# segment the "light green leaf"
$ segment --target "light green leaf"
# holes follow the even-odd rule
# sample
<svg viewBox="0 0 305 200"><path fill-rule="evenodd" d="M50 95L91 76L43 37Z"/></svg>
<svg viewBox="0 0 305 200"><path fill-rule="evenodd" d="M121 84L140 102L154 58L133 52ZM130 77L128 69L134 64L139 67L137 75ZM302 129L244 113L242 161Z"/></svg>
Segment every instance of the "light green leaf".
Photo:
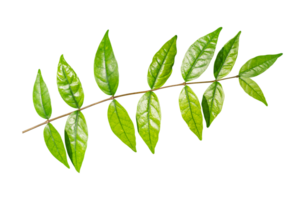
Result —
<svg viewBox="0 0 305 200"><path fill-rule="evenodd" d="M174 64L175 57L177 52L176 45L177 36L175 36L172 38L164 44L161 48L154 56L149 68L147 77L148 79L148 83L151 89L156 89L162 87L167 80L170 76L172 72L172 68Z"/></svg>
<svg viewBox="0 0 305 200"><path fill-rule="evenodd" d="M203 120L200 103L196 95L189 86L185 86L182 90L179 97L179 104L181 113L184 120L187 124L192 132L200 139L198 140L202 140Z"/></svg>
<svg viewBox="0 0 305 200"><path fill-rule="evenodd" d="M271 55L256 56L258 57L253 58L248 61L242 66L240 70L239 75L245 77L254 77L259 75L266 71L269 67L271 67L280 56L282 56L282 53L279 54Z"/></svg>
<svg viewBox="0 0 305 200"><path fill-rule="evenodd" d="M67 120L65 127L65 142L67 150L69 157L75 168L78 172L80 172L81 166L84 159L85 153L87 147L88 133L86 121L83 114L79 111L75 111L71 114L70 114Z"/></svg>
<svg viewBox="0 0 305 200"><path fill-rule="evenodd" d="M48 89L44 81L40 70L38 70L38 72L34 86L33 93L33 100L34 106L36 111L39 115L40 116L45 119L49 119L51 117L52 111L50 96L48 90Z"/></svg>
<svg viewBox="0 0 305 200"><path fill-rule="evenodd" d="M159 102L157 97L155 93L151 91L149 91L144 94L139 101L137 107L136 119L137 123L138 132L153 154L155 153L155 148L158 141L158 136L160 131L161 119L161 114Z"/></svg>
<svg viewBox="0 0 305 200"><path fill-rule="evenodd" d="M115 94L118 87L119 81L118 63L117 63L112 47L108 34L109 30L107 30L97 50L94 62L94 73L95 79L100 89L106 94L110 95L114 95Z"/></svg>
<svg viewBox="0 0 305 200"><path fill-rule="evenodd" d="M136 142L135 131L133 123L124 107L116 100L113 100L110 104L108 110L108 119L110 126L112 130L118 138L135 152L136 152Z"/></svg>
<svg viewBox="0 0 305 200"><path fill-rule="evenodd" d="M203 96L202 103L202 107L204 115L206 122L207 127L209 127L213 121L221 111L224 101L225 95L222 86L218 81L214 82L208 87Z"/></svg>
<svg viewBox="0 0 305 200"><path fill-rule="evenodd" d="M239 77L239 82L244 91L251 96L256 99L262 102L267 106L269 106L268 105L265 98L263 93L259 86L258 86L256 82L249 78L245 77Z"/></svg>
<svg viewBox="0 0 305 200"><path fill-rule="evenodd" d="M45 126L44 131L44 138L46 145L50 152L56 159L62 163L68 168L70 168L68 163L67 161L66 152L61 136L51 123L49 123Z"/></svg>
<svg viewBox="0 0 305 200"><path fill-rule="evenodd" d="M137 116L134 115L134 121L136 128L137 133L139 133L139 128L138 123Z"/></svg>
<svg viewBox="0 0 305 200"><path fill-rule="evenodd" d="M200 38L190 46L186 53L182 63L181 70L182 76L185 81L186 82L191 81L198 78L205 71L209 65L210 62L213 57L216 46L221 29L222 31L222 26L216 30Z"/></svg>
<svg viewBox="0 0 305 200"><path fill-rule="evenodd" d="M58 66L57 77L57 83L59 92L64 101L70 106L74 108L79 108L82 106L84 99L84 94L82 86L80 81L76 74L69 64L65 60L63 55L62 55L59 62Z"/></svg>
<svg viewBox="0 0 305 200"><path fill-rule="evenodd" d="M241 33L240 31L237 35L224 45L224 46L219 52L216 58L214 65L214 76L216 80L222 79L223 78L230 73L234 65L238 55L239 42L239 38Z"/></svg>

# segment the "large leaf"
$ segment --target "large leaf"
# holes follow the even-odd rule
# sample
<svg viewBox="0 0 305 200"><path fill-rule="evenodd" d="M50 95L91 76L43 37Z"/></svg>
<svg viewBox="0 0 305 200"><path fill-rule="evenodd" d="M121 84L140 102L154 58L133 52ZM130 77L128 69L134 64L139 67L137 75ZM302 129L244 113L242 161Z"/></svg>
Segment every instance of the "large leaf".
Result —
<svg viewBox="0 0 305 200"><path fill-rule="evenodd" d="M200 38L190 46L186 53L182 63L181 70L181 71L183 78L186 82L191 81L197 78L206 70L209 65L210 62L213 57L216 46L218 39L218 37L222 29L221 27L216 30Z"/></svg>
<svg viewBox="0 0 305 200"><path fill-rule="evenodd" d="M51 153L56 159L62 163L68 168L70 168L68 163L67 161L66 152L61 136L51 123L49 123L45 126L44 131L44 139L47 147Z"/></svg>
<svg viewBox="0 0 305 200"><path fill-rule="evenodd" d="M225 96L224 93L222 86L219 82L217 82L217 81L213 83L208 87L203 96L202 103L202 107L204 115L206 122L207 127L209 127L218 114L221 112Z"/></svg>
<svg viewBox="0 0 305 200"><path fill-rule="evenodd" d="M202 140L203 120L200 103L196 95L189 86L185 86L182 90L179 97L179 104L181 113L184 120L187 124L192 132L201 140Z"/></svg>
<svg viewBox="0 0 305 200"><path fill-rule="evenodd" d="M116 100L113 100L110 104L108 110L108 119L110 126L112 130L119 139L134 151L136 152L136 141L134 125L127 112L123 106Z"/></svg>
<svg viewBox="0 0 305 200"><path fill-rule="evenodd" d="M257 76L261 74L274 64L278 57L282 56L282 53L279 54L271 55L256 56L258 57L253 58L248 61L242 66L240 70L239 75L245 77L253 77Z"/></svg>
<svg viewBox="0 0 305 200"><path fill-rule="evenodd" d="M88 133L86 121L81 111L75 111L71 114L70 114L67 120L65 127L65 142L68 154L72 163L77 171L80 172L81 166L84 159L85 153L87 147Z"/></svg>
<svg viewBox="0 0 305 200"><path fill-rule="evenodd" d="M262 102L267 106L269 106L268 105L265 98L263 93L259 86L258 86L256 82L249 78L245 77L239 77L239 82L244 91L251 96L256 99Z"/></svg>
<svg viewBox="0 0 305 200"><path fill-rule="evenodd" d="M172 38L164 44L161 48L154 56L149 68L147 78L148 76L148 83L151 89L156 89L162 87L167 80L170 76L172 72L172 68L174 64L175 57L177 52L176 45L177 36L175 36Z"/></svg>
<svg viewBox="0 0 305 200"><path fill-rule="evenodd" d="M94 62L94 73L95 79L100 89L105 93L109 95L113 95L115 94L118 87L119 81L119 77L118 66L112 47L108 34L109 31L107 30L97 50Z"/></svg>
<svg viewBox="0 0 305 200"><path fill-rule="evenodd" d="M239 38L241 33L240 31L237 35L224 45L224 46L219 52L216 58L214 65L214 76L216 80L222 79L223 78L230 73L234 65L238 55L239 42Z"/></svg>
<svg viewBox="0 0 305 200"><path fill-rule="evenodd" d="M34 86L33 93L33 101L36 112L43 118L48 119L51 117L52 111L50 96L48 90L48 89L44 81L40 70L38 70L38 72Z"/></svg>
<svg viewBox="0 0 305 200"><path fill-rule="evenodd" d="M84 94L82 86L80 81L76 74L69 64L66 61L62 55L59 62L58 66L57 77L57 83L59 92L64 101L70 106L74 108L79 108L82 106L84 99Z"/></svg>
<svg viewBox="0 0 305 200"><path fill-rule="evenodd" d="M138 103L137 108L136 118L138 131L140 135L151 151L153 154L155 151L155 147L158 141L158 137L160 129L161 121L161 114L159 102L157 97L155 93L151 91L149 91L142 96Z"/></svg>

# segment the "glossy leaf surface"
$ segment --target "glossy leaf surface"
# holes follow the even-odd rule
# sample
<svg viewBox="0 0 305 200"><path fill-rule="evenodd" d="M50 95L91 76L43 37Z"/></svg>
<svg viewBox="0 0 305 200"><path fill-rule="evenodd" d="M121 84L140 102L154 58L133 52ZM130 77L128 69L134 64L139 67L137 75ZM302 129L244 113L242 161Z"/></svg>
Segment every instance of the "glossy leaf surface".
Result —
<svg viewBox="0 0 305 200"><path fill-rule="evenodd" d="M148 89L154 89L162 87L166 85L173 75L175 70L176 60L179 53L178 44L178 40L179 38L177 34L174 34L164 42L163 42L157 50L153 53L152 57L149 62L146 69L145 80Z"/></svg>
<svg viewBox="0 0 305 200"><path fill-rule="evenodd" d="M206 70L209 65L210 62L213 57L218 39L220 32L223 28L218 28L218 29L200 38L190 46L185 55L182 63L181 70L182 76L183 78L186 82L191 81L196 79Z"/></svg>
<svg viewBox="0 0 305 200"><path fill-rule="evenodd" d="M185 86L182 90L179 97L179 104L181 113L184 120L187 124L192 132L201 140L202 140L203 120L200 103L196 95L189 86Z"/></svg>
<svg viewBox="0 0 305 200"><path fill-rule="evenodd" d="M81 166L84 159L85 154L87 146L88 135L88 131L86 121L81 111L76 111L69 115L65 127L65 142L67 150L69 157L75 168L78 172L80 172Z"/></svg>
<svg viewBox="0 0 305 200"><path fill-rule="evenodd" d="M256 56L258 57L253 58L248 61L242 66L240 70L239 75L245 77L254 77L259 75L266 71L269 67L271 67L280 56L282 56L282 53L279 54L271 55Z"/></svg>
<svg viewBox="0 0 305 200"><path fill-rule="evenodd" d="M59 62L58 66L57 77L57 84L59 92L64 101L70 106L74 108L79 108L82 106L84 99L84 94L82 86L80 81L75 72L71 67L66 61L62 55Z"/></svg>
<svg viewBox="0 0 305 200"><path fill-rule="evenodd" d="M61 136L51 123L49 123L45 126L44 131L44 138L46 145L50 152L56 159L62 163L68 168L70 168L68 163L67 160L66 152Z"/></svg>
<svg viewBox="0 0 305 200"><path fill-rule="evenodd" d="M268 105L265 98L263 93L259 86L258 86L256 82L249 78L245 77L240 77L239 80L239 82L244 91L251 96L256 99L260 101L266 105L267 107Z"/></svg>
<svg viewBox="0 0 305 200"><path fill-rule="evenodd" d="M239 42L239 38L241 33L240 31L237 35L224 45L224 46L219 52L216 58L214 65L214 76L216 80L222 79L223 78L230 73L236 61L238 54Z"/></svg>
<svg viewBox="0 0 305 200"><path fill-rule="evenodd" d="M206 122L207 127L209 127L213 121L221 111L224 101L225 95L222 86L219 82L213 82L207 89L204 94L203 96L202 103L202 107L204 115Z"/></svg>
<svg viewBox="0 0 305 200"><path fill-rule="evenodd" d="M113 100L110 104L108 108L108 119L110 126L112 130L118 138L135 152L136 152L136 141L134 125L132 121L124 107L116 100Z"/></svg>
<svg viewBox="0 0 305 200"><path fill-rule="evenodd" d="M94 73L95 79L100 89L106 94L110 95L114 95L115 94L118 87L119 81L118 63L117 63L113 50L108 34L109 31L107 31L104 36L97 50L94 62Z"/></svg>
<svg viewBox="0 0 305 200"><path fill-rule="evenodd" d="M155 152L155 148L158 141L159 131L160 133L161 117L161 112L159 102L157 97L155 93L151 91L149 91L142 96L138 103L136 116L138 132L153 154Z"/></svg>
<svg viewBox="0 0 305 200"><path fill-rule="evenodd" d="M35 109L39 116L40 116L45 119L49 119L51 116L52 112L51 101L47 86L46 85L41 74L41 72L39 69L34 86L33 93L33 101Z"/></svg>

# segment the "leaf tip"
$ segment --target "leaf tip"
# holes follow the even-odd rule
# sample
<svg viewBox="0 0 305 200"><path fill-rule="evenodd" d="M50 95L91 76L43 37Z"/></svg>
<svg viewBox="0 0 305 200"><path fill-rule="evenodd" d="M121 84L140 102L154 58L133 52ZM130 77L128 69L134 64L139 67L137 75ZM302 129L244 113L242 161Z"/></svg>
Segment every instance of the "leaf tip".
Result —
<svg viewBox="0 0 305 200"><path fill-rule="evenodd" d="M282 53L280 53L279 52L278 57L280 57L284 54Z"/></svg>
<svg viewBox="0 0 305 200"><path fill-rule="evenodd" d="M176 34L173 38L175 40L177 40L177 36L178 37Z"/></svg>
<svg viewBox="0 0 305 200"><path fill-rule="evenodd" d="M279 58L282 58L285 54L285 52L278 52L279 56Z"/></svg>
<svg viewBox="0 0 305 200"><path fill-rule="evenodd" d="M220 30L224 31L223 30L226 28L223 26L218 26Z"/></svg>
<svg viewBox="0 0 305 200"><path fill-rule="evenodd" d="M241 33L241 31L239 31L237 35L237 37L239 37Z"/></svg>
<svg viewBox="0 0 305 200"><path fill-rule="evenodd" d="M220 32L223 28L224 27L220 27L215 31L219 31Z"/></svg>
<svg viewBox="0 0 305 200"><path fill-rule="evenodd" d="M263 106L266 108L270 107L270 104L268 100L267 103Z"/></svg>
<svg viewBox="0 0 305 200"><path fill-rule="evenodd" d="M36 73L40 73L43 72L42 69L43 68L37 68L36 71Z"/></svg>

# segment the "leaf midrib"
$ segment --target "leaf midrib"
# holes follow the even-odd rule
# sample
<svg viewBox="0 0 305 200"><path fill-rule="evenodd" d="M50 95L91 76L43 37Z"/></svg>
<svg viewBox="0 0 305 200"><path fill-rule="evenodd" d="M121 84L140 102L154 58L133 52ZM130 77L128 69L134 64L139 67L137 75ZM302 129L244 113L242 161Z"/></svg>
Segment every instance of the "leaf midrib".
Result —
<svg viewBox="0 0 305 200"><path fill-rule="evenodd" d="M75 125L74 128L74 142L75 140L74 148L75 152L74 154L75 160L74 158L75 162L75 165L78 165L77 160L77 155L76 157L77 149L76 151L77 143L77 132L78 126L79 116L79 112L81 111L76 111Z"/></svg>
<svg viewBox="0 0 305 200"><path fill-rule="evenodd" d="M249 86L260 98L261 100L265 101L265 100L253 87L244 80L245 79L240 78L240 80L241 80ZM249 79L251 80L250 77ZM253 80L252 79L252 81L253 81Z"/></svg>
<svg viewBox="0 0 305 200"><path fill-rule="evenodd" d="M147 121L148 125L148 132L150 141L151 149L152 151L153 147L151 138L150 129L150 111L151 97L152 92L150 90L149 94L148 107L147 115L148 123Z"/></svg>
<svg viewBox="0 0 305 200"><path fill-rule="evenodd" d="M211 109L209 115L210 113L210 118L209 127L211 123L211 115L214 104L215 103L213 103L215 99L215 94L217 89L217 85L218 83L219 82L215 81L215 86L213 94L212 102Z"/></svg>
<svg viewBox="0 0 305 200"><path fill-rule="evenodd" d="M39 95L42 109L45 115L45 118L48 119L48 117L45 110L42 99L41 83L41 77L39 77Z"/></svg>
<svg viewBox="0 0 305 200"><path fill-rule="evenodd" d="M53 137L52 132L50 128L50 126L51 125L47 124L48 130L49 128L50 135L53 141L57 151L63 162L65 162L65 160L60 153L55 141Z"/></svg>
<svg viewBox="0 0 305 200"><path fill-rule="evenodd" d="M73 92L72 91L71 87L65 72L65 68L62 66L61 65L63 73L63 74L68 84L70 92L72 95L72 97L77 107L78 109L79 107L78 102L76 100Z"/></svg>
<svg viewBox="0 0 305 200"><path fill-rule="evenodd" d="M198 129L197 124L194 119L192 109L190 103L189 97L187 89L187 87L185 87L185 91L189 106L192 118L192 119L194 122L194 123L197 131L198 137L200 133Z"/></svg>
<svg viewBox="0 0 305 200"><path fill-rule="evenodd" d="M261 65L262 65L267 62L278 58L279 57L274 57L276 58L273 58L263 62L263 63L260 64L246 70L240 73L240 75L241 75L254 69L255 68L260 66ZM268 69L270 67L269 65Z"/></svg>
<svg viewBox="0 0 305 200"><path fill-rule="evenodd" d="M113 95L111 90L108 78L107 66L106 62L106 58L105 53L106 55L105 51L106 41L108 39L105 39L103 48L104 50L104 55L103 53L104 59L105 70L107 85L111 96L112 95Z"/></svg>

